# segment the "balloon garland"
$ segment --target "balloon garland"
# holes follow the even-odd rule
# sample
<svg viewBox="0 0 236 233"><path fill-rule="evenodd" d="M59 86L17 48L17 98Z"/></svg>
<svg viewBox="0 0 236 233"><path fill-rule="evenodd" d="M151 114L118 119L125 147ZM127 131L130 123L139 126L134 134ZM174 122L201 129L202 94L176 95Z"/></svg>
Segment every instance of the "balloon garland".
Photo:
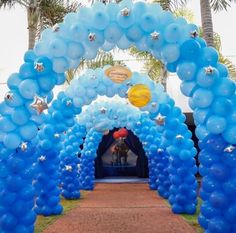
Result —
<svg viewBox="0 0 236 233"><path fill-rule="evenodd" d="M228 70L218 60L218 52L213 48L207 47L205 41L198 36L198 29L195 25L189 24L183 18L176 18L169 12L163 11L158 4L146 4L142 2L133 3L129 0L125 0L118 4L110 4L106 5L97 3L91 8L83 8L77 13L71 13L67 15L62 23L43 31L40 40L35 46L33 51L26 51L24 58L24 62L17 73L11 75L7 82L9 90L0 106L1 153L0 168L6 168L8 179L1 177L1 190L12 193L7 180L16 176L14 172L7 167L11 156L17 148L17 153L25 152L29 144L35 145L37 142L36 137L42 124L51 120L45 117L44 113L53 97L52 90L54 86L64 83L65 79L64 72L70 68L76 68L82 59L93 59L96 55L99 48L109 52L115 45L122 49L128 49L132 44L142 51L147 51L165 64L168 71L176 72L182 81L181 88L182 93L189 97L189 103L194 112L194 119L197 127L196 134L201 141L206 142L208 137L218 137L217 143L212 142L216 148L217 144L224 145L227 153L226 161L234 155L236 142L235 97L235 83L229 79ZM137 80L133 83L126 80L120 86L108 78L101 83L96 80L96 76L90 76L94 81L93 86L86 86L88 78L82 78L84 84L76 96L72 90L67 92L62 113L57 108L52 120L57 119L57 125L61 131L67 126L71 127L73 123L72 117L65 123L61 121L65 115L74 115L68 108L72 103L78 107L90 104L96 93L112 97L116 93L125 98L128 89L134 84L140 84ZM2 232L33 232L32 223L34 219L31 215L31 221L21 221L19 216L13 213L11 207L0 203L1 210L0 225ZM166 95L152 95L160 86L151 85L152 101L141 110L148 110L160 125L164 123L163 116L157 117L159 110L159 104L164 104L167 112L169 101ZM235 230L234 223L228 218L218 214L216 219L204 214L204 221L199 221L208 232L216 232L215 222L221 222L218 226L226 232L231 232ZM182 135L173 135L170 131L166 131L165 139L177 137L175 145L167 152L175 158L178 143L187 147L192 143L183 140ZM51 150L53 144L51 140L41 138L40 147L44 156L57 153ZM187 158L192 158L193 151L182 150L179 161L174 162L172 167L182 166L182 161L187 166ZM234 187L227 184L227 180L218 180L221 187L228 186L225 195L233 196ZM210 191L210 195L202 196L205 205L209 207L217 187ZM230 198L230 202L224 212L235 213L235 200ZM228 179L234 184L231 178L235 172L235 167L230 166L230 170ZM214 159L215 155L211 149L207 155L215 162L214 166L218 165ZM14 199L14 205L21 203L21 199L17 195ZM177 201L181 204L185 199L181 198L171 198L172 201ZM32 181L23 178L28 188L31 186ZM17 189L13 192L18 194L21 190L21 185L16 185ZM212 174L208 167L203 176ZM179 192L177 181L173 192ZM211 186L203 178L203 186ZM22 157L23 162L27 164L29 158ZM228 165L220 168L225 173ZM184 167L180 171L184 180ZM176 212L181 212L181 208L177 205ZM15 179L16 184L21 183L20 179ZM33 194L33 190L29 188L28 192ZM19 175L25 171L18 171ZM174 120L170 125L174 126ZM192 177L188 182L193 181Z"/></svg>

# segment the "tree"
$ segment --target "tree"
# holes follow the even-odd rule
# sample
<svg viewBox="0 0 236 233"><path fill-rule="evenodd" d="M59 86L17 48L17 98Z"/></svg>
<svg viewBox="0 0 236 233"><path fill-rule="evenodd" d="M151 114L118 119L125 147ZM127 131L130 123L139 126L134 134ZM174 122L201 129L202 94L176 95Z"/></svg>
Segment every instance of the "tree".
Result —
<svg viewBox="0 0 236 233"><path fill-rule="evenodd" d="M15 5L19 5L23 7L27 10L28 34L28 48L31 49L33 48L38 34L43 29L48 26L52 26L57 23L62 21L65 15L70 12L76 11L79 5L76 3L64 5L64 0L0 0L0 8L7 8L12 9Z"/></svg>

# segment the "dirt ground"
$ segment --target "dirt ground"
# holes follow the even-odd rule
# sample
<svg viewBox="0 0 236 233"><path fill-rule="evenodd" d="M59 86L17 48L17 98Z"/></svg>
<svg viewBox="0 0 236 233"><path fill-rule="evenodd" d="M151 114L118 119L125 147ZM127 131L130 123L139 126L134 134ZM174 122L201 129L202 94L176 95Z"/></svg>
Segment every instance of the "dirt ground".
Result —
<svg viewBox="0 0 236 233"><path fill-rule="evenodd" d="M43 233L195 233L195 230L180 216L173 214L168 206L166 201L158 196L155 191L149 190L148 184L132 184L97 184L95 190L88 194L86 196L81 202L79 207L73 209L47 228Z"/></svg>

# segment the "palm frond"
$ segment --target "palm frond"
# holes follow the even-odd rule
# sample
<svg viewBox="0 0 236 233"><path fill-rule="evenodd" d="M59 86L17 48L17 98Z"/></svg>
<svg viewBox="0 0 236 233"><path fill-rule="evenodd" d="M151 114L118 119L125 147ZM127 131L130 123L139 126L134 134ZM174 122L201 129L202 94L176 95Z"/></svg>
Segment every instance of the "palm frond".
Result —
<svg viewBox="0 0 236 233"><path fill-rule="evenodd" d="M236 81L236 68L235 66L231 60L225 57L220 53L219 54L219 62L220 62L225 65L228 69L230 75L231 76L229 77L235 81Z"/></svg>
<svg viewBox="0 0 236 233"><path fill-rule="evenodd" d="M216 12L224 10L228 11L227 10L228 8L232 6L231 5L232 3L236 3L236 0L210 0L211 8L214 9L212 10Z"/></svg>
<svg viewBox="0 0 236 233"><path fill-rule="evenodd" d="M13 7L14 7L14 5L18 3L19 4L21 4L17 2L19 1L13 0L0 0L0 8L9 8L9 9Z"/></svg>
<svg viewBox="0 0 236 233"><path fill-rule="evenodd" d="M163 10L168 10L173 12L182 7L186 5L187 1L188 0L155 0L152 2L158 3L162 6Z"/></svg>

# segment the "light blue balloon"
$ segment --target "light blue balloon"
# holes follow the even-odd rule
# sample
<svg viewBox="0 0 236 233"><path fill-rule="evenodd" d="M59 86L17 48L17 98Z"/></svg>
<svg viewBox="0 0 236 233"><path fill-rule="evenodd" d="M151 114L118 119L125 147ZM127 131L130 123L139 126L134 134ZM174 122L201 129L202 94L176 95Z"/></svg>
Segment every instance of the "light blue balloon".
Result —
<svg viewBox="0 0 236 233"><path fill-rule="evenodd" d="M180 79L182 80L189 81L194 79L196 73L197 67L195 63L193 62L184 62L180 63L177 67L177 68L176 72Z"/></svg>
<svg viewBox="0 0 236 233"><path fill-rule="evenodd" d="M23 81L22 81L19 86L19 91L22 96L26 99L32 99L37 95L39 91L39 87L36 81L32 79L27 79Z"/></svg>
<svg viewBox="0 0 236 233"><path fill-rule="evenodd" d="M64 58L60 57L61 58L53 58L53 70L57 73L63 73L68 70L69 66L69 65L68 61Z"/></svg>
<svg viewBox="0 0 236 233"><path fill-rule="evenodd" d="M0 117L0 130L4 132L11 132L15 130L16 129L16 125L7 117L2 117L4 116Z"/></svg>
<svg viewBox="0 0 236 233"><path fill-rule="evenodd" d="M210 90L202 88L199 88L194 92L193 97L193 101L196 107L205 108L211 105L212 102L214 97L213 93Z"/></svg>
<svg viewBox="0 0 236 233"><path fill-rule="evenodd" d="M26 123L29 119L30 115L28 111L25 107L17 107L19 108L15 108L14 112L11 115L11 119L14 123L18 125L22 125Z"/></svg>
<svg viewBox="0 0 236 233"><path fill-rule="evenodd" d="M225 130L227 123L225 119L225 118L215 115L213 115L209 117L206 123L206 127L209 132L213 134L219 134L223 132Z"/></svg>
<svg viewBox="0 0 236 233"><path fill-rule="evenodd" d="M123 30L121 28L117 23L113 22L109 25L109 26L105 28L104 32L104 36L106 40L107 41L111 43L117 43L119 41L123 34Z"/></svg>
<svg viewBox="0 0 236 233"><path fill-rule="evenodd" d="M196 88L196 83L193 81L185 81L181 83L180 88L181 92L186 96L191 97L193 95L194 91Z"/></svg>
<svg viewBox="0 0 236 233"><path fill-rule="evenodd" d="M219 72L217 70L213 68L213 69L212 73L206 73L206 69L208 68L203 68L198 72L196 80L198 85L202 87L206 87L207 88L212 86L218 81L219 77Z"/></svg>
<svg viewBox="0 0 236 233"><path fill-rule="evenodd" d="M143 37L144 33L140 27L136 24L133 25L129 28L127 29L126 34L127 39L132 42L137 42Z"/></svg>
<svg viewBox="0 0 236 233"><path fill-rule="evenodd" d="M226 129L223 133L224 134L222 134L224 138L228 143L232 144L236 144L236 127L235 125L231 125L229 124Z"/></svg>
<svg viewBox="0 0 236 233"><path fill-rule="evenodd" d="M67 55L72 59L79 59L83 56L84 52L84 48L82 44L81 43L71 42L69 43L68 44L67 51Z"/></svg>
<svg viewBox="0 0 236 233"><path fill-rule="evenodd" d="M38 129L35 123L31 121L28 122L28 123L20 127L19 130L20 135L23 139L24 140L28 141L32 139L37 135Z"/></svg>
<svg viewBox="0 0 236 233"><path fill-rule="evenodd" d="M180 50L178 45L176 44L167 44L169 45L165 45L162 49L162 53L161 51L162 58L165 62L170 63L172 63L178 60L180 55Z"/></svg>
<svg viewBox="0 0 236 233"><path fill-rule="evenodd" d="M20 77L18 73L14 73L12 74L11 74L7 81L7 85L9 89L17 89L19 85L22 80L21 81Z"/></svg>
<svg viewBox="0 0 236 233"><path fill-rule="evenodd" d="M146 12L141 16L140 25L143 31L148 32L146 33L150 33L154 31L155 29L156 24L156 20L154 16L154 15L149 12Z"/></svg>
<svg viewBox="0 0 236 233"><path fill-rule="evenodd" d="M20 145L21 141L21 139L18 134L14 133L8 133L10 134L6 134L3 140L3 142L4 146L8 149L15 149Z"/></svg>

